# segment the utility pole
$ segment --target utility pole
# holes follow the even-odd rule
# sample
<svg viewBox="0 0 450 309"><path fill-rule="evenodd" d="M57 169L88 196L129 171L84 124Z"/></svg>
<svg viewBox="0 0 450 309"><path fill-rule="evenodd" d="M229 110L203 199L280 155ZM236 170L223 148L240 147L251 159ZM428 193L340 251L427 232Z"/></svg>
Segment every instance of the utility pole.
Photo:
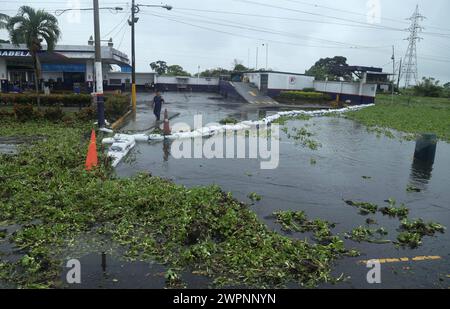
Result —
<svg viewBox="0 0 450 309"><path fill-rule="evenodd" d="M393 67L392 84L391 86L392 90L392 104L394 101L394 95L395 79L395 47L393 44L392 49L393 53L392 54Z"/></svg>
<svg viewBox="0 0 450 309"><path fill-rule="evenodd" d="M136 69L135 48L135 25L138 20L137 20L135 16L137 7L135 5L135 0L132 0L131 13L131 21L128 22L131 26L131 41L132 47L131 45L132 61L132 90L131 88L132 94L132 104L133 112L136 112L137 107L136 88Z"/></svg>
<svg viewBox="0 0 450 309"><path fill-rule="evenodd" d="M402 70L402 59L400 59L399 69L398 72L399 72L397 82L397 89L401 88L400 87L400 83Z"/></svg>
<svg viewBox="0 0 450 309"><path fill-rule="evenodd" d="M257 47L256 50L256 65L255 69L257 72L258 68L258 61L259 51L259 47Z"/></svg>
<svg viewBox="0 0 450 309"><path fill-rule="evenodd" d="M101 57L101 46L100 29L99 6L99 0L93 0L94 8L94 24L95 32L94 30L95 36L95 61L96 83L96 93L97 103L98 125L101 128L103 128L105 124L104 107L103 84L102 60Z"/></svg>
<svg viewBox="0 0 450 309"><path fill-rule="evenodd" d="M267 43L262 44L263 48L265 45L266 49L266 64L265 69L266 71L268 70L268 66L269 50L269 44Z"/></svg>
<svg viewBox="0 0 450 309"><path fill-rule="evenodd" d="M163 8L167 10L172 10L172 6L168 5L153 5L135 4L135 0L132 0L131 11L131 20L128 22L131 27L131 41L132 47L131 45L132 55L132 102L133 110L135 113L137 108L136 87L136 62L135 39L135 25L139 19L136 15L140 12L140 7L152 7L152 8L156 7Z"/></svg>
<svg viewBox="0 0 450 309"><path fill-rule="evenodd" d="M409 42L408 48L405 57L405 62L403 70L405 74L405 88L409 88L413 82L416 83L418 82L418 76L417 53L417 42L423 39L418 35L424 28L420 26L419 22L426 18L419 13L419 7L418 4L414 13L408 20L412 21L410 26L407 30L411 33L407 39Z"/></svg>

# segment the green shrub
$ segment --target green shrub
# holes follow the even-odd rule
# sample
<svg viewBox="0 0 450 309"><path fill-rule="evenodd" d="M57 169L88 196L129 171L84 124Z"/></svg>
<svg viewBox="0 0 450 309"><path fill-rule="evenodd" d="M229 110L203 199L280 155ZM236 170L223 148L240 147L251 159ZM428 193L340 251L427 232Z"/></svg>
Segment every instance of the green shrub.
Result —
<svg viewBox="0 0 450 309"><path fill-rule="evenodd" d="M130 100L129 96L116 94L114 95L109 95L105 96L105 117L110 121L115 121L121 117L125 114L130 110Z"/></svg>
<svg viewBox="0 0 450 309"><path fill-rule="evenodd" d="M76 114L76 118L82 121L88 121L96 118L96 112L94 108L92 107L88 107L84 108Z"/></svg>
<svg viewBox="0 0 450 309"><path fill-rule="evenodd" d="M301 91L306 92L316 92L316 89L314 88L305 88Z"/></svg>
<svg viewBox="0 0 450 309"><path fill-rule="evenodd" d="M38 118L38 114L34 109L33 105L29 104L25 105L16 104L14 107L14 114L18 121L24 122Z"/></svg>
<svg viewBox="0 0 450 309"><path fill-rule="evenodd" d="M91 95L83 94L53 94L49 95L40 95L40 102L41 106L51 106L60 105L66 107L86 107L91 105L92 99ZM30 104L33 105L37 105L37 95L34 93L26 93L22 94L0 94L0 103L4 105L26 105Z"/></svg>
<svg viewBox="0 0 450 309"><path fill-rule="evenodd" d="M295 91L284 91L280 94L279 98L286 100L293 101L327 101L331 100L331 97L327 94L317 92Z"/></svg>
<svg viewBox="0 0 450 309"><path fill-rule="evenodd" d="M62 120L64 116L64 113L61 107L60 106L56 106L54 107L50 107L44 110L43 115L44 118L52 122L58 122Z"/></svg>

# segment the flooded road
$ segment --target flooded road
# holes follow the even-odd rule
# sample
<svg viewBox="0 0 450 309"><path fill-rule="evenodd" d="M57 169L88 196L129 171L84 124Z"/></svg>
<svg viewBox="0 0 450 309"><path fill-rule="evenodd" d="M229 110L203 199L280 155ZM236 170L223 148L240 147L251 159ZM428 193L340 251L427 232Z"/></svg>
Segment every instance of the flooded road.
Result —
<svg viewBox="0 0 450 309"><path fill-rule="evenodd" d="M141 172L150 172L154 175L172 179L177 183L192 186L217 184L240 200L250 202L247 195L253 191L262 196L262 200L251 207L269 227L281 232L280 227L271 215L276 210L303 210L311 218L319 218L337 223L334 233L341 235L359 226L366 226L366 217L359 215L356 209L345 204L344 199L375 203L381 207L388 206L385 201L390 198L395 199L399 205L403 202L410 210L409 219L422 218L426 221L436 221L450 228L450 192L449 188L450 162L450 143L438 142L434 165L424 165L414 161L415 142L408 142L397 138L393 139L371 133L364 126L344 118L322 117L304 121L290 121L286 127L305 127L314 134L313 139L321 143L322 147L314 151L296 143L281 132L280 163L276 170L261 170L259 160L243 159L175 159L169 154L170 146L163 143L139 144L131 155L131 159L117 166L117 174L121 177L129 177ZM450 260L450 237L448 232L434 237L424 237L422 246L414 250L397 248L392 244L379 244L357 243L346 239L347 247L359 249L363 255L358 258L350 258L339 261L334 271L338 275L344 273L352 278L337 287L388 288L449 287ZM217 121L229 115L241 120L256 119L268 110L252 106L235 105L196 96L190 98L189 105L183 99L167 107L179 109L183 115L174 121L192 122L193 115L200 113L209 121ZM383 264L383 283L378 286L369 285L366 280L367 268L357 262L361 260L407 257L411 259L418 256L440 256L439 260ZM379 222L377 227L384 227L389 233L386 238L395 241L400 223L398 219L388 218L379 213L370 217ZM409 185L419 188L421 192L407 192ZM290 236L304 238L300 233ZM269 109L269 114L277 110Z"/></svg>

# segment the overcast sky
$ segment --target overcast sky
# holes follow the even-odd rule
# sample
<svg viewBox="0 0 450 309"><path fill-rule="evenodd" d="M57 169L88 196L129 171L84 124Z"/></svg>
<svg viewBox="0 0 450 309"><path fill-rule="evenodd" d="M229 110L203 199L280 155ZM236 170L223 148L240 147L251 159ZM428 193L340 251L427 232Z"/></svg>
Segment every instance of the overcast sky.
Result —
<svg viewBox="0 0 450 309"><path fill-rule="evenodd" d="M397 61L405 56L408 33L399 31L408 27L406 19L412 15L417 3L422 14L428 18L421 23L425 28L422 41L418 44L419 76L433 76L444 82L450 82L450 20L448 16L450 1L446 0L379 0L207 0L166 0L174 8L171 12L157 8L142 8L137 26L137 70L141 72L150 71L149 63L161 59L171 64L179 64L192 73L196 73L199 65L201 70L217 67L231 68L234 59L239 59L245 66L256 67L256 50L259 46L259 68L266 67L266 49L262 44L269 43L269 68L276 70L302 73L322 57L345 56L351 65L381 66L387 71L392 72L392 45L395 45ZM112 37L116 48L130 55L130 28L126 23L130 8L126 1L100 0L100 6L123 6L127 12L116 14L106 11L101 12L101 31L104 38ZM93 21L92 12L81 12L78 17L68 13L59 17L63 35L60 44L86 44L93 31ZM82 8L92 7L92 1L86 0L75 1L35 0L18 1L0 0L0 12L14 16L18 7L25 4L51 12L78 4ZM371 19L367 17L369 3L379 4L380 17L375 13ZM160 1L136 0L141 4L160 4ZM0 37L5 38L6 32L1 32Z"/></svg>

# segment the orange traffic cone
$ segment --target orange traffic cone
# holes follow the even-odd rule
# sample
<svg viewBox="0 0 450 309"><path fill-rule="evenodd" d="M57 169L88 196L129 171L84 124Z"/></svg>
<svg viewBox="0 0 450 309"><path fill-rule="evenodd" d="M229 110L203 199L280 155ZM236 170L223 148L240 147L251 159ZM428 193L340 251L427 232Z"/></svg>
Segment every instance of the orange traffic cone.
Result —
<svg viewBox="0 0 450 309"><path fill-rule="evenodd" d="M89 145L87 157L86 162L86 170L89 171L93 168L91 167L96 167L98 164L98 156L97 152L96 137L95 132L96 131L92 130L91 137L90 145Z"/></svg>
<svg viewBox="0 0 450 309"><path fill-rule="evenodd" d="M168 112L166 108L165 110L164 117L164 123L163 134L166 135L171 135L171 130L169 122Z"/></svg>

